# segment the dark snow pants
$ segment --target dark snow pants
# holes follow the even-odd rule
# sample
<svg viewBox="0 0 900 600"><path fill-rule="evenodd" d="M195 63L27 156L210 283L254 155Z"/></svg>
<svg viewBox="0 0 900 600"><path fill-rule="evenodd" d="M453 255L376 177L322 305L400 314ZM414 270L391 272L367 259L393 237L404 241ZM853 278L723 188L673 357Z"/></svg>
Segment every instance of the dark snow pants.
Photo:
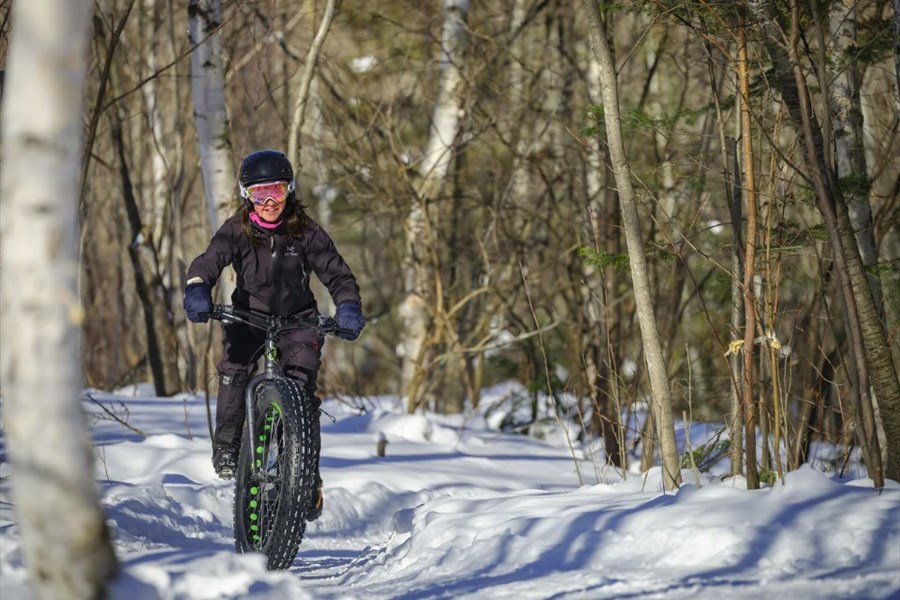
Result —
<svg viewBox="0 0 900 600"><path fill-rule="evenodd" d="M215 446L228 446L236 448L240 442L246 411L244 395L246 387L256 370L256 359L265 342L265 333L242 323L224 324L224 357L217 367L219 378L219 388L216 411ZM314 404L313 409L318 409L319 401L315 394L318 371L321 363L321 350L324 339L314 330L295 330L280 336L278 342L280 353L279 366L285 376L300 381L307 392L307 398Z"/></svg>

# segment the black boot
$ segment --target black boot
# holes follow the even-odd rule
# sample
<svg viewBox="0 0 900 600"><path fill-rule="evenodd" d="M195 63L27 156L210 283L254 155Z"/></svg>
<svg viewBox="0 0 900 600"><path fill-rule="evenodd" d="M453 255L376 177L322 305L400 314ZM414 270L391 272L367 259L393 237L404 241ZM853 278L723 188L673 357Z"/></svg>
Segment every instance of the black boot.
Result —
<svg viewBox="0 0 900 600"><path fill-rule="evenodd" d="M212 460L213 466L216 473L220 478L228 480L234 478L235 473L237 466L237 452L234 447L226 445L218 445L214 448Z"/></svg>
<svg viewBox="0 0 900 600"><path fill-rule="evenodd" d="M244 391L248 382L248 376L242 373L232 375L220 374L216 413L216 427L213 440L213 454L212 461L214 469L219 477L225 479L232 479L235 475L243 425L245 409Z"/></svg>
<svg viewBox="0 0 900 600"><path fill-rule="evenodd" d="M239 446L246 410L244 394L249 378L244 372L231 375L219 374L219 387L216 408L216 424L213 442L215 446L229 446L235 449Z"/></svg>

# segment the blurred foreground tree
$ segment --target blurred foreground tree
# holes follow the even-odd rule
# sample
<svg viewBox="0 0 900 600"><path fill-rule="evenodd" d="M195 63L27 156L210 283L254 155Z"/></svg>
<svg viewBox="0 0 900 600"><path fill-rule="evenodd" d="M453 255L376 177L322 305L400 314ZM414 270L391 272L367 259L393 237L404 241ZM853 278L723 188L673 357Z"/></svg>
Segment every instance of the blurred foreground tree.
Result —
<svg viewBox="0 0 900 600"><path fill-rule="evenodd" d="M83 309L76 289L77 271L79 160L83 150L82 109L91 8L90 0L51 0L15 3L9 63L9 90L5 93L2 117L2 178L0 182L0 309L5 442L13 469L12 483L28 569L37 599L102 598L106 582L118 569L93 477L93 450L79 398L83 388L79 346Z"/></svg>

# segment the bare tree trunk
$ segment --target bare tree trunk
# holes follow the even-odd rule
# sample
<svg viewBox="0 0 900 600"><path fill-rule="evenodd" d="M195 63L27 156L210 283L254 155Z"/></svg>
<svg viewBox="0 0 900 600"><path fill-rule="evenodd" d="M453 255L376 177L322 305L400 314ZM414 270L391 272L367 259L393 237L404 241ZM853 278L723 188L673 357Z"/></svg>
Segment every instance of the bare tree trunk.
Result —
<svg viewBox="0 0 900 600"><path fill-rule="evenodd" d="M868 268L877 262L878 256L875 244L871 207L869 201L870 186L864 148L864 125L860 99L859 68L857 58L857 15L856 2L845 0L833 4L829 12L830 38L834 41L824 89L830 90L830 105L833 118L833 132L836 151L836 175L844 193L850 219L863 265ZM881 283L876 275L869 273L867 277L872 290L873 300L880 317L884 316ZM887 461L887 441L880 419L874 419L883 461ZM873 397L873 410L878 413L878 397Z"/></svg>
<svg viewBox="0 0 900 600"><path fill-rule="evenodd" d="M84 314L76 289L77 272L79 167L83 146L81 122L91 4L88 0L48 0L15 3L9 61L9 76L2 118L2 178L0 184L0 338L2 345L2 381L6 443L14 473L12 483L31 582L36 598L102 598L106 581L116 573L117 565L94 482L91 443L79 397L82 387L78 330Z"/></svg>
<svg viewBox="0 0 900 600"><path fill-rule="evenodd" d="M757 209L749 100L749 78L747 62L746 30L742 17L739 27L738 69L741 98L741 127L743 179L747 206L747 222L744 251L743 277L744 317L744 336L742 350L742 399L745 430L744 437L747 484L748 489L759 489L759 476L757 468L756 445L756 419L754 410L753 371L754 342L756 335L756 313L753 283L755 268Z"/></svg>
<svg viewBox="0 0 900 600"><path fill-rule="evenodd" d="M171 309L171 295L163 280L163 267L152 238L150 227L145 226L129 169L123 126L125 120L122 116L123 106L115 105L110 112L111 127L110 131L113 150L120 163L119 172L123 189L122 197L130 227L128 251L130 262L134 270L135 284L143 313L147 346L147 360L157 395L164 396L172 395L181 389L181 378L178 366L178 344ZM116 71L111 71L110 82L111 90L116 91Z"/></svg>
<svg viewBox="0 0 900 600"><path fill-rule="evenodd" d="M510 33L515 36L510 49L511 58L508 71L509 77L509 135L516 140L509 188L508 192L514 205L525 203L529 197L530 179L528 165L529 155L536 150L537 141L535 132L538 130L532 118L525 116L528 111L528 79L525 66L529 53L528 38L523 30L528 14L528 0L515 0L511 12ZM513 224L514 230L522 230L522 239L527 239L533 219L522 219L518 209L512 213L512 218L523 221Z"/></svg>
<svg viewBox="0 0 900 600"><path fill-rule="evenodd" d="M401 390L407 397L408 409L411 413L419 404L424 376L425 356L428 350L426 342L431 319L429 301L434 294L430 291L434 285L432 264L433 236L430 225L429 205L441 191L452 163L454 145L460 129L460 122L464 111L462 94L464 81L462 75L464 52L467 42L466 22L469 8L469 0L445 0L441 54L442 71L437 100L434 107L428 142L418 170L421 176L406 223L407 248L404 263L404 298L399 309L404 328L400 338L402 354Z"/></svg>
<svg viewBox="0 0 900 600"><path fill-rule="evenodd" d="M88 122L81 168L79 203L84 203L88 179L88 174L96 136L100 120L105 109L107 91L112 71L113 58L121 39L135 0L130 0L112 31L108 32L104 31L102 17L95 20L101 37L107 37L106 54L95 99L95 103L91 110L89 122Z"/></svg>
<svg viewBox="0 0 900 600"><path fill-rule="evenodd" d="M745 319L742 288L744 267L742 242L743 238L742 229L743 214L742 205L743 193L740 186L739 165L735 140L732 138L728 140L729 156L733 167L731 173L731 191L729 198L731 212L733 249L732 253L731 318L731 339L736 340ZM731 380L731 402L729 416L729 436L731 444L731 471L735 476L743 473L744 461L743 442L744 438L743 427L744 422L742 396L743 367L740 352L732 352L729 361Z"/></svg>
<svg viewBox="0 0 900 600"><path fill-rule="evenodd" d="M731 297L730 340L736 340L744 319L741 285L743 277L742 221L743 217L742 202L743 196L738 175L739 164L735 139L727 135L718 86L712 44L705 42L709 79L713 88L713 97L716 108L720 149L722 154L723 178L727 207L731 224L732 240L731 267ZM743 473L743 425L740 384L742 380L740 354L729 351L730 401L727 425L730 445L731 473L736 475ZM740 114L737 119L739 131Z"/></svg>
<svg viewBox="0 0 900 600"><path fill-rule="evenodd" d="M859 68L858 63L856 2L845 0L834 4L829 14L833 44L829 69L830 80L823 86L831 92L829 100L833 119L832 126L836 151L836 174L842 187L863 265L867 267L876 263L878 258L875 243L869 194L870 186L864 148L864 126L860 98ZM876 308L881 309L881 287L877 277L870 275L869 282L872 287Z"/></svg>
<svg viewBox="0 0 900 600"><path fill-rule="evenodd" d="M593 406L591 429L593 435L603 437L607 460L617 467L627 468L624 429L622 423L622 405L615 365L615 357L612 330L619 321L618 314L620 310L615 298L619 276L616 269L608 269L606 273L601 273L602 304L588 299L586 313L587 327L594 332L590 339L588 356L594 364L587 365ZM590 223L595 248L611 254L619 254L618 201L608 191L607 156L598 136L596 152L590 152L586 158L587 167L586 182ZM602 86L598 61L590 61L587 74L588 88L592 104L601 104Z"/></svg>
<svg viewBox="0 0 900 600"><path fill-rule="evenodd" d="M675 439L670 393L667 374L650 293L645 254L636 202L622 136L618 102L618 87L615 69L605 29L595 0L584 0L589 15L593 53L601 68L602 93L610 155L621 204L624 227L642 339L646 355L662 462L663 479L666 490L676 489L681 483L679 461Z"/></svg>
<svg viewBox="0 0 900 600"><path fill-rule="evenodd" d="M224 75L221 40L218 30L222 20L220 0L190 0L188 9L190 30L190 41L195 48L191 56L191 88L201 167L208 216L211 232L215 232L231 215L236 207L235 179L229 120L225 102ZM234 273L229 269L220 279L217 288L218 297L224 302L230 298L235 286Z"/></svg>
<svg viewBox="0 0 900 600"><path fill-rule="evenodd" d="M139 298L142 306L147 340L147 356L157 396L168 396L178 392L181 386L177 360L177 339L172 321L168 294L161 277L157 255L151 242L143 236L143 229L126 156L120 115L114 115L111 133L118 157L124 201L133 238L129 251Z"/></svg>
<svg viewBox="0 0 900 600"><path fill-rule="evenodd" d="M172 127L166 125L173 120L177 111L166 110L162 105L161 90L156 79L151 75L157 72L164 41L161 26L162 19L157 9L155 0L144 0L140 13L141 31L141 53L145 58L148 72L151 76L142 88L146 113L146 123L139 123L139 133L133 137L144 142L136 150L140 155L147 151L149 158L140 162L149 173L141 192L150 215L149 230L162 269L163 283L169 290L173 286L171 265L173 236L171 236L173 213L168 175L169 171L168 162L174 158L174 153L170 151L173 140Z"/></svg>
<svg viewBox="0 0 900 600"><path fill-rule="evenodd" d="M337 9L335 0L328 0L316 34L305 57L303 70L299 75L299 82L288 135L288 155L294 166L296 180L302 171L303 160L302 143L303 128L309 111L312 117L313 139L312 153L314 162L313 168L316 185L313 192L318 196L317 208L318 208L317 220L326 229L330 227L331 217L331 204L335 195L326 180L327 169L321 156L322 108L321 92L316 72L321 49L333 23ZM327 314L333 313L335 308L331 296L326 293L316 293L322 299L319 303L319 310ZM329 344L323 348L326 358L323 363L325 374L332 361L328 360L338 349L337 345ZM309 13L314 19L316 2L312 0L309 4ZM315 290L324 290L317 279L313 284Z"/></svg>
<svg viewBox="0 0 900 600"><path fill-rule="evenodd" d="M319 56L326 37L334 20L336 9L336 0L328 0L325 9L318 31L307 53L304 63L304 70L300 81L290 127L289 144L287 157L292 161L296 173L301 172L301 157L300 153L301 145L300 135L306 115L306 108L310 94L310 88L314 77Z"/></svg>
<svg viewBox="0 0 900 600"><path fill-rule="evenodd" d="M834 174L824 160L824 141L811 105L811 99L798 59L799 17L796 3L792 0L792 19L790 33L786 34L774 7L768 2L751 2L757 17L766 34L764 38L769 55L775 67L775 83L784 101L800 139L809 179L816 195L816 203L828 230L848 320L852 345L859 367L869 373L862 376L860 442L864 452L868 452L867 462L876 487L882 487L884 475L900 481L900 383L891 359L886 333L879 318L864 269L844 198L836 184ZM874 413L868 394L869 378L882 407L881 412L888 446L888 463L886 472L882 472L881 459L874 422Z"/></svg>
<svg viewBox="0 0 900 600"><path fill-rule="evenodd" d="M161 157L165 167L165 192L168 214L165 231L156 236L169 239L164 243L171 248L171 253L160 258L163 271L163 284L168 291L169 306L178 306L182 304L186 270L185 251L185 239L199 239L201 244L209 237L205 229L195 228L185 231L183 201L187 199L185 189L188 185L185 166L185 141L190 135L189 128L184 125L193 118L192 111L165 108L183 106L186 96L190 95L190 81L185 89L184 77L171 77L171 86L160 86L155 97L161 108L165 139L155 142L165 154ZM172 319L179 349L178 368L187 389L193 390L197 387L195 328L182 326L185 320L177 310ZM174 26L175 19L160 17L161 23L157 29L159 38L155 60L165 65L175 60L176 47L183 42L183 33ZM147 11L155 10L157 3L153 0L144 0ZM167 0L170 16L178 12L171 7L174 0ZM190 65L180 66L181 72L189 73Z"/></svg>

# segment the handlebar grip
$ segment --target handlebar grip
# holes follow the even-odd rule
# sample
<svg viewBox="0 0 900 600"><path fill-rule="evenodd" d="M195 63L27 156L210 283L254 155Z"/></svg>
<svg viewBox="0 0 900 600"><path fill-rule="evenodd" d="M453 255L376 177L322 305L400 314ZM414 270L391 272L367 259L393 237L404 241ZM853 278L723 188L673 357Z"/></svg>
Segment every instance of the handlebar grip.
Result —
<svg viewBox="0 0 900 600"><path fill-rule="evenodd" d="M335 326L331 331L331 333L340 338L346 340L353 340L357 338L359 334L354 330L339 327Z"/></svg>
<svg viewBox="0 0 900 600"><path fill-rule="evenodd" d="M351 336L354 332L345 328L338 327L336 322L333 317L323 315L319 315L318 320L318 330L325 334L332 334L341 337L345 337L341 334L346 334Z"/></svg>
<svg viewBox="0 0 900 600"><path fill-rule="evenodd" d="M213 304L210 311L198 313L200 317L206 320L218 320L227 319L231 314L231 312L225 309L230 308L222 305Z"/></svg>

